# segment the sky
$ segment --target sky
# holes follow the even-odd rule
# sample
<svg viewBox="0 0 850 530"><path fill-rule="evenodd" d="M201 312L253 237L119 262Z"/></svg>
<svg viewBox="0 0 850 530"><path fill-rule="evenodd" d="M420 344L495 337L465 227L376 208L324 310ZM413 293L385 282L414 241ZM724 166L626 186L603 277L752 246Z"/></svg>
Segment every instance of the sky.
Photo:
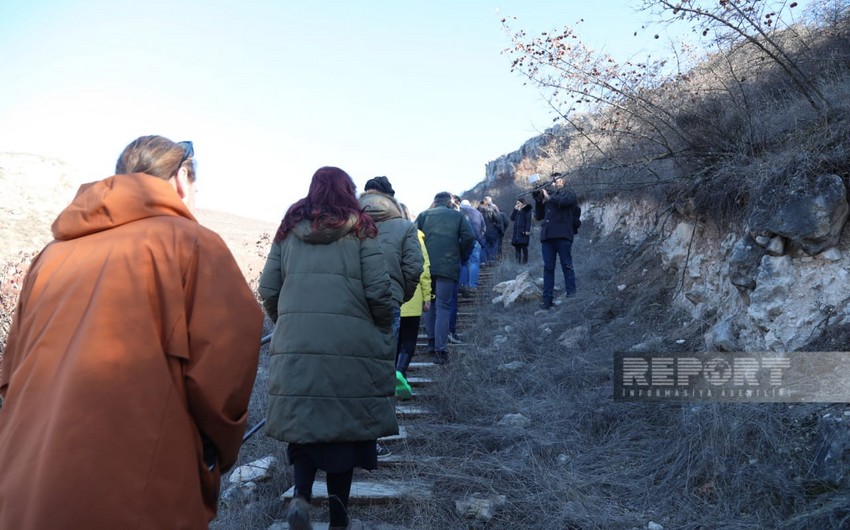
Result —
<svg viewBox="0 0 850 530"><path fill-rule="evenodd" d="M539 91L510 69L510 58L500 52L511 44L500 23L501 17L517 17L511 24L535 34L582 22L580 33L588 44L616 53L634 53L644 42L632 36L642 23L629 0L594 2L571 0L359 1L149 0L0 0L0 152L26 152L57 158L77 169L79 183L111 176L117 156L130 141L142 135L159 134L176 141L193 140L198 168L197 206L277 222L291 203L306 195L312 173L321 166L337 166L350 173L360 191L369 178L384 174L392 182L397 198L415 212L425 209L438 191L463 192L484 179L486 163L514 150L552 125L553 116Z"/></svg>

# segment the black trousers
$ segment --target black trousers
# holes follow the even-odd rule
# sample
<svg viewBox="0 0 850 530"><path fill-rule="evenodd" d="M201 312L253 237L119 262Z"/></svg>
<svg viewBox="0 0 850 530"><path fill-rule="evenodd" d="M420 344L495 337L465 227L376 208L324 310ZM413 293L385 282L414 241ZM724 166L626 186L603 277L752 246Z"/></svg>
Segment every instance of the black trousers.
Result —
<svg viewBox="0 0 850 530"><path fill-rule="evenodd" d="M414 355L420 327L421 317L419 316L401 317L398 340L396 362L396 370L400 372L406 377L406 371Z"/></svg>
<svg viewBox="0 0 850 530"><path fill-rule="evenodd" d="M347 509L353 474L353 469L342 473L327 473L327 488L329 503L330 526L344 527L348 525ZM312 489L317 469L305 458L298 458L294 464L294 475L295 495L302 497L309 503L311 499Z"/></svg>
<svg viewBox="0 0 850 530"><path fill-rule="evenodd" d="M528 245L516 244L512 244L515 248L515 254L517 263L524 264L528 263Z"/></svg>

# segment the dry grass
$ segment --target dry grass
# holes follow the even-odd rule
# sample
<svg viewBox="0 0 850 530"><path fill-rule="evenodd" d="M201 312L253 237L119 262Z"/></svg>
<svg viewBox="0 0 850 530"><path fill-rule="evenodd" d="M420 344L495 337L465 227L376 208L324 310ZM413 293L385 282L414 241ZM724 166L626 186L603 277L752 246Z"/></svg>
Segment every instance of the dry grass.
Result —
<svg viewBox="0 0 850 530"><path fill-rule="evenodd" d="M700 342L699 331L686 327L664 304L674 286L648 254L633 254L612 241L589 245L579 237L574 251L580 295L554 312L540 313L529 307L490 311L470 336L474 345L444 377L439 392L446 397L436 404L442 421L430 427L423 453L441 455L440 468L428 472L444 504L473 492L503 493L510 500L488 528L644 528L650 520L675 528L798 528L833 527L850 513L838 503L839 492L829 492L825 498L812 496L807 478L813 455L812 430L821 406L772 404L647 404L612 401L612 353L646 341L659 351L688 351ZM555 338L578 325L590 329L590 340L584 349L568 349L558 345ZM471 528L448 508L435 511L428 528ZM533 420L526 430L495 426L503 414L520 412ZM642 275L633 292L618 296L615 285L634 279ZM510 325L509 342L494 346L491 337ZM521 371L505 372L497 366L516 360L526 363ZM514 276L514 267L502 266L505 277Z"/></svg>
<svg viewBox="0 0 850 530"><path fill-rule="evenodd" d="M430 484L431 502L411 501L394 508L353 508L354 514L370 523L414 529L513 528L558 529L644 529L650 520L677 529L732 528L838 528L850 521L846 489L826 489L811 480L816 422L829 405L628 403L612 400L613 353L643 343L657 351L699 351L702 347L702 329L668 307L677 280L664 273L649 242L629 248L614 237L589 243L592 226L586 226L576 241L574 252L579 290L577 296L546 313L530 302L506 309L499 305L483 307L475 326L464 331L468 346L440 375L432 405L436 418L417 427L419 436L406 449L421 456L421 464L400 471L378 472L376 479L402 477ZM261 490L261 500L249 508L224 508L215 529L258 528L283 515L277 496L290 485L288 470ZM487 524L457 515L454 502L475 493L506 495L507 501ZM281 451L278 444L258 438L243 451L242 462ZM577 328L587 329L588 339L573 349L557 342L563 332ZM506 260L495 269L496 281L511 279L524 269ZM532 420L527 428L499 426L500 418L518 412ZM539 243L533 240L529 266L535 275L542 274ZM498 368L515 360L524 363L519 371Z"/></svg>

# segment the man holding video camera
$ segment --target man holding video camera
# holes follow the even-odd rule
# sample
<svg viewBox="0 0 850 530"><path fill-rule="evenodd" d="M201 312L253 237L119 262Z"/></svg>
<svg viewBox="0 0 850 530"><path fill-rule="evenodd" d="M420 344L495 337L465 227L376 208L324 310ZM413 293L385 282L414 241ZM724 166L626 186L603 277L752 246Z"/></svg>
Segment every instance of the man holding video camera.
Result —
<svg viewBox="0 0 850 530"><path fill-rule="evenodd" d="M548 310L553 306L554 278L556 257L559 257L565 281L565 293L568 298L576 293L576 283L571 254L572 241L581 224L580 217L581 212L575 192L565 187L563 178L555 173L551 187L551 191L544 188L536 190L532 193L535 203L535 218L540 222L541 228L540 235L544 268L543 300L540 307Z"/></svg>

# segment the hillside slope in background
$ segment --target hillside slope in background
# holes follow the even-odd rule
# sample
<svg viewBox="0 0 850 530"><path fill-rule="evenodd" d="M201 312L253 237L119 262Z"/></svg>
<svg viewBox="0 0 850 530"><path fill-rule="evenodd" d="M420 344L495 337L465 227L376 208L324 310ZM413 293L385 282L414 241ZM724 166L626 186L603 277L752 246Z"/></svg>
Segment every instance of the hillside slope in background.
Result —
<svg viewBox="0 0 850 530"><path fill-rule="evenodd" d="M4 263L21 253L31 253L39 250L52 239L50 227L56 217L72 200L78 187L76 183L86 181L73 168L57 160L36 155L19 153L0 153L0 187L4 190L0 197L0 263ZM246 276L261 267L268 249L265 242L262 257L258 258L255 246L277 230L276 224L243 217L219 211L202 209L195 212L195 216L201 224L219 233L228 245Z"/></svg>
<svg viewBox="0 0 850 530"><path fill-rule="evenodd" d="M0 354L2 353L20 287L32 257L52 240L51 226L55 218L72 200L78 187L76 183L85 181L73 168L57 160L31 154L13 153L0 153L0 189L4 190L0 197ZM194 213L200 223L218 233L229 247L249 283L254 288L261 272L276 224L212 210L198 210Z"/></svg>

